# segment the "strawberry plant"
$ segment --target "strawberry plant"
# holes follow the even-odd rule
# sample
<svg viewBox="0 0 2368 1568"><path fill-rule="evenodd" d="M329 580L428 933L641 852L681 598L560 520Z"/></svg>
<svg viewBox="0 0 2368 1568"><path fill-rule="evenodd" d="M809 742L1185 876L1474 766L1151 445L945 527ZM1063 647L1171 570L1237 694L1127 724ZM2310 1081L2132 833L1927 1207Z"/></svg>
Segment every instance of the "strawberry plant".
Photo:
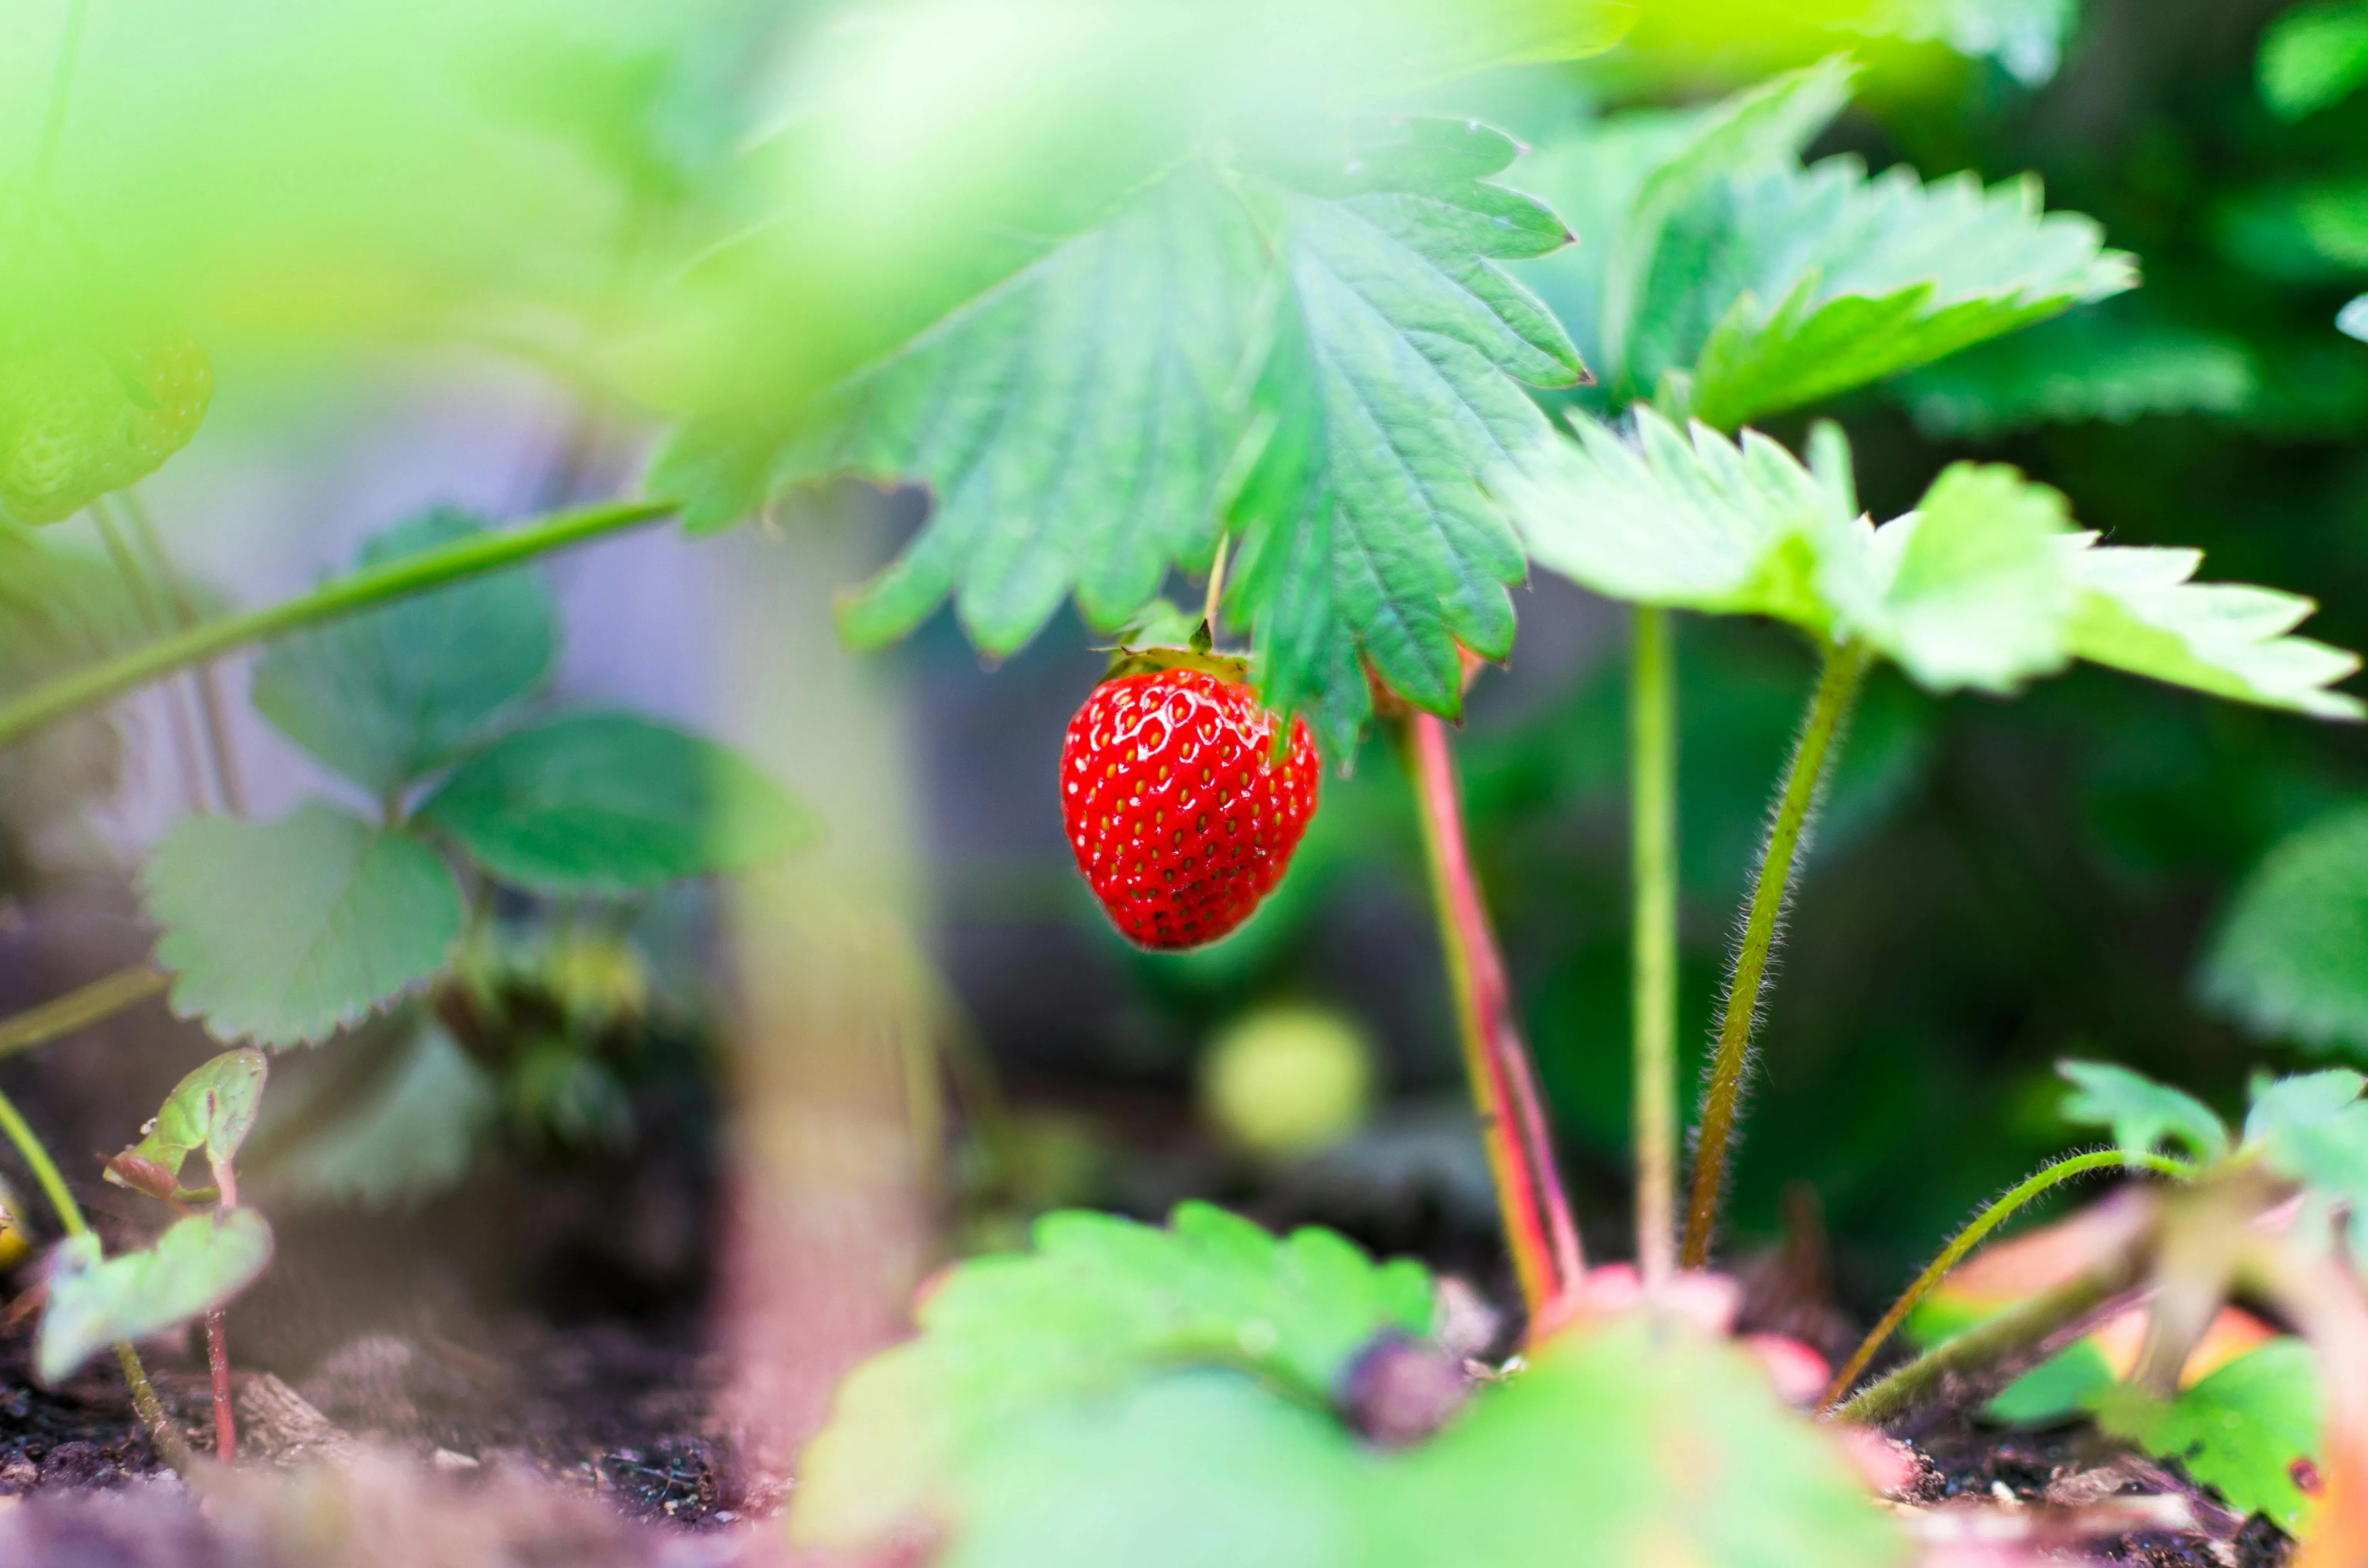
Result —
<svg viewBox="0 0 2368 1568"><path fill-rule="evenodd" d="M1927 1509L1940 1483L1896 1437L1938 1424L2082 1422L2193 1484L2118 1532L2260 1514L2325 1565L2368 1552L2368 1235L2362 1079L2346 1069L2262 1076L2240 1131L2203 1100L2116 1062L2067 1060L2051 1115L2111 1143L2051 1160L1975 1212L1847 1354L1768 1330L1730 1235L1730 1182L1755 1080L1776 1086L1799 1068L1764 1046L1787 925L1819 930L1820 903L1797 899L1861 703L1963 695L2002 711L2088 665L2294 725L2360 720L2355 656L2297 631L2316 605L2286 589L2204 577L2198 549L2125 541L2077 474L2046 483L2003 460L1926 462L1876 416L1884 399L1929 430L2244 405L2252 362L2201 330L2132 326L2139 265L2034 178L1926 177L1833 148L1863 81L1832 45L1903 36L2044 78L2057 49L2033 6L1833 6L1806 28L1817 57L1685 108L1611 108L1666 65L1691 9L1615 2L861 7L863 26L801 37L772 115L721 125L752 92L689 87L677 60L521 33L547 74L498 70L518 40L467 32L503 130L450 169L476 206L352 215L248 194L165 238L61 173L83 12L69 17L39 151L20 187L0 189L0 746L49 744L119 697L179 680L169 699L194 806L144 851L136 875L154 956L0 1024L0 1051L30 1050L159 994L228 1051L186 1076L103 1178L156 1206L111 1252L32 1125L0 1096L5 1130L63 1233L25 1312L40 1311L35 1365L55 1383L111 1346L154 1444L205 1484L133 1342L202 1324L214 1414L213 1456L237 1453L225 1313L269 1267L281 1203L383 1208L450 1190L505 1127L529 1151L633 1145L630 1075L647 1025L666 1007L635 922L686 881L757 876L817 850L826 813L723 744L643 713L563 699L555 678L568 622L542 557L646 523L817 531L849 485L926 493L916 527L861 580L837 585L835 632L872 654L950 619L985 661L1018 657L1064 613L1111 655L1035 776L1067 851L1132 958L1187 976L1195 949L1257 942L1383 774L1417 846L1507 1290L1501 1311L1410 1258L1382 1259L1338 1230L1276 1233L1202 1201L1159 1225L1059 1204L1016 1251L956 1259L921 1289L912 1335L848 1373L805 1452L786 1528L802 1547L973 1562L1881 1564L2020 1529L2031 1552L2109 1530L2088 1515ZM579 409L541 489L581 493L610 422L650 439L630 494L501 526L458 506L416 511L371 536L340 575L252 608L214 609L135 487L173 460L243 362L194 328L495 343L574 377ZM1629 1262L1590 1253L1602 1213L1557 1136L1501 888L1522 872L1477 846L1458 724L1522 651L1518 590L1552 574L1590 596L1625 641L1617 768L1625 801ZM2273 850L2219 921L2200 998L2255 1033L2326 1052L2368 1049L2368 829L2345 804ZM1710 770L1679 749L1716 694L1689 677L1736 619L1774 629L1816 665L1744 872L1722 983L1692 984L1681 923L1684 792ZM1272 1076L1232 1045L1210 1073L1238 1146L1268 1173L1301 1159L1364 1114L1368 1044L1305 1006ZM2263 47L2264 112L2295 121L2340 105L2363 77L2362 29L2325 6L2283 20ZM848 1054L941 1008L839 1006L860 978L784 963L775 987L848 1038ZM232 718L252 715L318 770L290 810L245 810ZM2232 205L2229 231L2251 246L2334 244L2309 199ZM900 973L926 969L859 915L798 883L785 925L832 927ZM2123 1188L2055 1232L1988 1244L2026 1207L2081 1177ZM978 1142L1019 1165L991 1073L948 1053ZM924 1050L898 1062L922 1165L945 1130ZM368 267L319 267L367 299L279 299L291 272L366 244ZM1684 1008L1714 994L1699 1104L1680 1113ZM1310 1117L1255 1115L1264 1085L1328 1085L1335 1104ZM268 215L295 263L256 267L234 220ZM813 1114L751 1122L758 1136L816 1142ZM499 244L454 218L517 206ZM217 663L255 650L243 709Z"/></svg>

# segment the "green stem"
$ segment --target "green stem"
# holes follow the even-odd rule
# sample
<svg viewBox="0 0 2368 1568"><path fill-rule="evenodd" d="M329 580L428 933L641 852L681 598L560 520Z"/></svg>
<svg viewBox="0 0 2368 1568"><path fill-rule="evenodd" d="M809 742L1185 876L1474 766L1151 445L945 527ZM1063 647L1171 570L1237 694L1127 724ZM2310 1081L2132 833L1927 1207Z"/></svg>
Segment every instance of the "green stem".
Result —
<svg viewBox="0 0 2368 1568"><path fill-rule="evenodd" d="M1629 717L1632 856L1634 1124L1637 1253L1641 1276L1649 1286L1668 1278L1676 1266L1676 1191L1679 1132L1677 1100L1677 763L1676 701L1669 612L1660 608L1640 606L1633 612Z"/></svg>
<svg viewBox="0 0 2368 1568"><path fill-rule="evenodd" d="M1827 765L1866 666L1866 655L1858 644L1827 645L1822 669L1782 785L1775 813L1756 880L1724 1007L1713 1064L1702 1104L1682 1256L1683 1266L1693 1269L1707 1265L1767 963L1789 891L1791 871L1819 798Z"/></svg>
<svg viewBox="0 0 2368 1568"><path fill-rule="evenodd" d="M1471 861L1452 755L1443 721L1417 711L1406 720L1406 765L1415 791L1440 937L1456 1006L1460 1039L1511 1258L1531 1316L1578 1283L1585 1271L1583 1253L1555 1164L1543 1106L1520 1028L1508 979Z"/></svg>
<svg viewBox="0 0 2368 1568"><path fill-rule="evenodd" d="M64 1233L71 1237L88 1233L85 1219L48 1151L9 1097L0 1092L0 1129L17 1148L50 1202ZM187 1470L188 1460L186 1443L165 1414L133 1346L120 1341L113 1346L138 1414L166 1462L177 1471Z"/></svg>
<svg viewBox="0 0 2368 1568"><path fill-rule="evenodd" d="M165 989L170 978L143 960L0 1021L0 1057L17 1054L95 1024Z"/></svg>
<svg viewBox="0 0 2368 1568"><path fill-rule="evenodd" d="M2017 1210L2059 1185L2093 1171L2137 1166L2179 1179L2192 1178L2195 1172L2188 1164L2165 1155L2109 1150L2071 1156L2042 1168L1982 1210L1943 1249L1899 1297L1833 1378L1820 1403L1827 1407L1839 1403L1878 1351L1911 1312L1974 1247Z"/></svg>
<svg viewBox="0 0 2368 1568"><path fill-rule="evenodd" d="M386 602L509 566L561 548L666 517L679 507L675 501L649 499L611 503L564 512L516 528L473 538L331 580L312 591L259 610L217 619L74 671L0 705L0 744L8 744L46 724L184 667L259 641L286 634Z"/></svg>

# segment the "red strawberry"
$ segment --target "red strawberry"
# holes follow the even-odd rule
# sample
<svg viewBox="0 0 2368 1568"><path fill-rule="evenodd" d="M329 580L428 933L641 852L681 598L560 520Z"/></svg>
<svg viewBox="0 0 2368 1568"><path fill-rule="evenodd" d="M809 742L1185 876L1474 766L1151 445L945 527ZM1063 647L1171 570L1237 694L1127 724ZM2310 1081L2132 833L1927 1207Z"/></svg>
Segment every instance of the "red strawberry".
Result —
<svg viewBox="0 0 2368 1568"><path fill-rule="evenodd" d="M1316 805L1320 764L1306 725L1295 721L1287 752L1279 763L1272 756L1277 721L1245 683L1198 668L1175 667L1121 676L1100 685L1071 722L1063 755L1061 796L1065 825L1081 870L1120 931L1146 949L1181 949L1213 942L1237 928L1281 878Z"/></svg>

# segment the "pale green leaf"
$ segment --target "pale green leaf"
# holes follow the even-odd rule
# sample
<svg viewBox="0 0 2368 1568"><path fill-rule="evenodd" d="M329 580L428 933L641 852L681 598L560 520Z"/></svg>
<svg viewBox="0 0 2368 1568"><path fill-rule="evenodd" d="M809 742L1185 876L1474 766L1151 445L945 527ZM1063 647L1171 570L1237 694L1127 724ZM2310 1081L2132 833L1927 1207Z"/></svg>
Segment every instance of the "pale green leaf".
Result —
<svg viewBox="0 0 2368 1568"><path fill-rule="evenodd" d="M2358 719L2364 710L2357 699L2325 688L2359 669L2359 656L2310 640L2283 634L2316 609L2311 599L2249 585L2192 583L2203 554L2189 549L2100 546L2088 535L2062 540L2068 568L2082 591L2069 628L2070 650L2081 658L2221 697L2333 719Z"/></svg>
<svg viewBox="0 0 2368 1568"><path fill-rule="evenodd" d="M2343 98L2368 80L2368 5L2359 0L2324 0L2294 7L2277 17L2264 32L2257 63L2259 84L2264 102L2282 119L2297 119Z"/></svg>
<svg viewBox="0 0 2368 1568"><path fill-rule="evenodd" d="M2317 1505L2295 1481L2303 1461L2317 1464L2321 1451L2322 1398L2316 1360L2305 1341L2287 1336L2272 1339L2221 1366L2167 1401L2130 1384L2112 1383L2090 1392L2085 1402L2095 1410L2101 1429L2135 1443L2156 1458L2179 1461L2196 1481L2215 1488L2238 1515L2261 1514L2292 1536L2305 1535Z"/></svg>
<svg viewBox="0 0 2368 1568"><path fill-rule="evenodd" d="M273 1145L256 1173L273 1203L315 1207L402 1208L439 1196L459 1186L472 1166L500 1112L500 1091L486 1071L430 1018L380 1040L360 1041L303 1065L313 1079L302 1086L312 1091L284 1115L278 1107L257 1143Z"/></svg>
<svg viewBox="0 0 2368 1568"><path fill-rule="evenodd" d="M2368 294L2362 294L2347 302L2338 313L2336 323L2339 330L2351 336L2362 341L2368 341Z"/></svg>
<svg viewBox="0 0 2368 1568"><path fill-rule="evenodd" d="M813 841L813 821L769 778L733 749L629 714L573 713L507 734L465 760L421 807L418 820L446 834L494 877L516 886L551 893L615 893L651 888L676 880L756 866Z"/></svg>
<svg viewBox="0 0 2368 1568"><path fill-rule="evenodd" d="M2368 1080L2348 1069L2331 1069L2271 1080L2265 1074L2256 1075L2245 1131L2247 1147L2257 1148L2269 1167L2308 1189L2323 1204L2348 1207L2352 1247L2368 1247L2368 1104L2359 1097Z"/></svg>
<svg viewBox="0 0 2368 1568"><path fill-rule="evenodd" d="M2368 1054L2368 807L2353 806L2333 812L2280 841L2239 887L2202 967L2198 983L2204 1001L2261 1036Z"/></svg>
<svg viewBox="0 0 2368 1568"><path fill-rule="evenodd" d="M2193 1160L2207 1164L2222 1158L2229 1149L2228 1131L2217 1114L2192 1096L2112 1062L2068 1060L2057 1063L2058 1073L2075 1086L2061 1107L2061 1115L2071 1124L2107 1127L2120 1148L2133 1153L2155 1153L2165 1141L2178 1143Z"/></svg>
<svg viewBox="0 0 2368 1568"><path fill-rule="evenodd" d="M2135 284L2130 258L2105 249L2098 224L2078 214L2043 214L2036 179L2018 179L1987 189L1966 176L1924 184L1902 167L1871 177L1854 157L1836 157L1807 169L1782 168L1725 188L1725 199L1690 214L1668 247L1647 294L1647 312L1668 326L1665 339L1639 359L1639 373L1690 367L1695 415L1724 428L1883 379Z"/></svg>
<svg viewBox="0 0 2368 1568"><path fill-rule="evenodd" d="M2122 423L2147 415L2239 413L2252 401L2261 380L2251 353L2240 340L2180 326L2134 322L2093 310L2082 310L1949 358L1904 378L1897 391L1921 429L1939 437L1987 437L2039 424L2097 420Z"/></svg>
<svg viewBox="0 0 2368 1568"><path fill-rule="evenodd" d="M434 590L295 635L269 647L256 668L252 697L257 710L327 765L376 795L396 789L447 761L495 718L542 684L557 649L557 610L548 585L524 567ZM358 566L381 564L484 532L480 520L461 511L438 507L371 538L358 556Z"/></svg>
<svg viewBox="0 0 2368 1568"><path fill-rule="evenodd" d="M169 995L176 1013L200 1018L216 1038L277 1047L321 1040L427 980L443 966L461 933L464 911L460 887L437 853L410 836L384 832L316 801L279 820L246 822L198 814L188 818L158 846L142 875L148 912L160 929L156 960L176 976Z"/></svg>
<svg viewBox="0 0 2368 1568"><path fill-rule="evenodd" d="M260 1051L242 1049L219 1055L186 1075L175 1087L130 1153L159 1166L177 1182L188 1156L202 1148L215 1167L228 1166L256 1123L268 1074L268 1061ZM120 1182L112 1167L107 1179Z"/></svg>
<svg viewBox="0 0 2368 1568"><path fill-rule="evenodd" d="M2078 0L1876 0L1862 12L1831 24L1861 33L1942 42L1963 56L1993 59L2021 84L2034 86L2051 79L2058 67L2063 41L2071 30L2078 13Z"/></svg>
<svg viewBox="0 0 2368 1568"><path fill-rule="evenodd" d="M2096 546L2094 535L2072 532L2062 496L2007 468L1959 465L1942 472L1917 510L1877 528L1845 515L1850 490L1834 472L1822 479L1776 444L1748 430L1732 443L1699 421L1684 437L1649 405L1633 409L1634 440L1574 412L1574 437L1534 453L1491 481L1538 561L1600 594L1713 613L1759 613L1793 621L1820 637L1863 640L1930 688L2009 690L2078 656L2235 699L2332 717L2357 717L2359 703L2323 687L2358 667L2353 655L2283 633L2310 611L2311 601L2256 586L2188 583L2202 557L2194 551ZM1826 437L1829 472L1840 465L1838 433Z"/></svg>
<svg viewBox="0 0 2368 1568"><path fill-rule="evenodd" d="M1350 1353L1378 1334L1424 1336L1433 1315L1429 1275L1410 1261L1376 1265L1337 1233L1310 1228L1281 1239L1203 1203L1181 1204L1166 1230L1087 1211L1056 1213L1037 1222L1035 1253L966 1262L928 1297L919 1312L921 1337L867 1361L843 1384L832 1426L807 1450L792 1527L801 1540L856 1550L904 1518L942 1506L963 1469L1004 1444L1011 1420L1038 1410L1111 1395L1159 1367L1194 1360L1249 1369L1317 1402L1327 1398Z"/></svg>
<svg viewBox="0 0 2368 1568"><path fill-rule="evenodd" d="M2061 569L2055 541L2070 531L2066 504L2058 492L2029 482L2012 468L1958 463L1943 471L1912 512L1858 537L1863 544L1850 549L1834 540L1817 575L1819 592L1834 608L1837 631L1872 643L1929 690L1970 688L2009 693L2032 676L2052 673L2067 662L2063 628L2077 592Z"/></svg>
<svg viewBox="0 0 2368 1568"><path fill-rule="evenodd" d="M262 1274L273 1254L272 1233L263 1216L249 1208L184 1217L148 1247L105 1259L97 1236L87 1233L68 1238L52 1256L37 1346L36 1372L44 1383L55 1384L97 1350L112 1343L138 1340L174 1328L227 1302Z"/></svg>

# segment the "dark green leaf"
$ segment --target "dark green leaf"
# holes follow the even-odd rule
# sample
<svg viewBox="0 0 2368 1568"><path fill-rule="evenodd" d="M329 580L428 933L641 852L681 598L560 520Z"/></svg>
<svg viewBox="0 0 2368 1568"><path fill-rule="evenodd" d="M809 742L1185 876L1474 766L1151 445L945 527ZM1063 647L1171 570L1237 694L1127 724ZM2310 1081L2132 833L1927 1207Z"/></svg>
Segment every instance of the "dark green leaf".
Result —
<svg viewBox="0 0 2368 1568"><path fill-rule="evenodd" d="M2091 1392L2088 1399L2103 1430L2135 1443L2157 1458L2179 1460L2195 1480L2216 1489L2238 1514L2262 1513L2290 1535L2305 1536L2316 1505L2296 1482L2297 1469L2318 1461L2322 1422L2319 1381L2311 1348L2300 1338L2282 1337L2268 1341L2208 1374L2168 1401L2129 1384L2111 1384Z"/></svg>
<svg viewBox="0 0 2368 1568"><path fill-rule="evenodd" d="M542 684L557 648L556 607L546 583L530 569L520 568L438 589L289 638L268 649L256 669L252 698L258 710L322 761L377 795L396 789L449 760L493 720ZM357 565L381 564L484 531L475 517L438 507L373 537L360 551Z"/></svg>
<svg viewBox="0 0 2368 1568"><path fill-rule="evenodd" d="M552 892L620 892L762 863L812 841L812 822L770 779L731 748L622 713L577 713L515 732L465 760L420 809L420 820L449 835L493 876L519 887Z"/></svg>
<svg viewBox="0 0 2368 1568"><path fill-rule="evenodd" d="M2057 1063L2058 1073L2075 1086L2060 1108L2063 1118L2073 1124L2107 1127L2120 1148L2132 1153L2154 1153L2164 1141L2178 1142L2193 1160L2209 1164L2226 1155L2229 1147L2227 1130L2218 1116L2192 1096L2115 1063L2067 1060Z"/></svg>
<svg viewBox="0 0 2368 1568"><path fill-rule="evenodd" d="M228 1165L256 1123L268 1074L268 1061L260 1051L244 1049L219 1055L188 1074L175 1087L130 1153L161 1167L177 1182L188 1156L202 1148L216 1167ZM109 1180L119 1180L111 1167L107 1174Z"/></svg>
<svg viewBox="0 0 2368 1568"><path fill-rule="evenodd" d="M2323 0L2319 3L2295 6L2276 18L2264 32L2258 60L2259 83L2263 99L2279 117L2294 120L2341 99L2368 80L2368 6L2358 0Z"/></svg>
<svg viewBox="0 0 2368 1568"><path fill-rule="evenodd" d="M2334 812L2281 841L2239 887L2200 971L2199 987L2205 1001L2262 1037L2294 1040L2317 1049L2368 1052L2368 807L2354 806Z"/></svg>
<svg viewBox="0 0 2368 1568"><path fill-rule="evenodd" d="M2078 310L2059 319L1950 357L1903 380L1898 392L1923 430L1939 437L1990 437L2038 424L2096 420L2123 423L2142 415L2192 413L2236 414L2251 403L2260 379L2248 347L2237 337L2176 325L2135 322L2097 310Z"/></svg>
<svg viewBox="0 0 2368 1568"><path fill-rule="evenodd" d="M150 1247L104 1259L97 1236L87 1233L68 1238L52 1256L35 1360L40 1381L53 1384L67 1376L94 1352L111 1343L142 1339L182 1324L228 1301L260 1275L268 1264L274 1248L271 1229L262 1215L250 1208L236 1209L180 1219Z"/></svg>
<svg viewBox="0 0 2368 1568"><path fill-rule="evenodd" d="M318 1041L428 979L444 964L461 931L464 903L451 872L433 850L405 835L386 833L316 801L277 821L245 822L203 815L188 817L157 847L142 876L148 912L160 929L156 960L177 975L169 996L177 1014L199 1017L218 1039L278 1046Z"/></svg>

